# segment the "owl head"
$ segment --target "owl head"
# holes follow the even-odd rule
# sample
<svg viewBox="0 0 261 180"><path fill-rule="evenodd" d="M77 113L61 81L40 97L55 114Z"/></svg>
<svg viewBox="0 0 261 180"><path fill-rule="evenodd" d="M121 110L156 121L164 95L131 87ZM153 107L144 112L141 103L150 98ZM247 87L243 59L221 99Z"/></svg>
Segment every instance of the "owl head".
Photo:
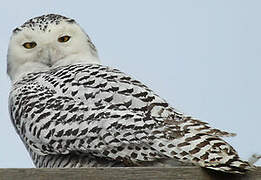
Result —
<svg viewBox="0 0 261 180"><path fill-rule="evenodd" d="M13 82L14 81L29 73L43 71L60 66L68 65L77 63L100 64L100 63L96 49L89 37L79 25L72 19L59 15L53 14L49 14L30 19L20 26L14 29L10 39L7 58L7 72Z"/></svg>

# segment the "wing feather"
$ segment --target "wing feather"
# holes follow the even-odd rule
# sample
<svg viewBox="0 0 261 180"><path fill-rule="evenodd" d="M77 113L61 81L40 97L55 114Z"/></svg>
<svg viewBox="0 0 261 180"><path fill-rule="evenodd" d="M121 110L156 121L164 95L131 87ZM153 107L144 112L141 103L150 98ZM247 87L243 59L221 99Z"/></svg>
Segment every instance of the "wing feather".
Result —
<svg viewBox="0 0 261 180"><path fill-rule="evenodd" d="M49 71L29 74L22 80L14 84L10 96L10 110L13 121L21 138L35 152L41 155L56 154L67 154L72 152L89 153L96 156L137 163L141 161L153 161L159 159L177 158L181 161L188 161L202 166L215 168L220 164L225 164L232 161L237 162L242 166L248 167L247 163L240 160L235 150L218 136L233 136L234 134L211 128L208 124L184 115L173 108L164 100L143 84L118 70L100 65L72 65L54 69Z"/></svg>

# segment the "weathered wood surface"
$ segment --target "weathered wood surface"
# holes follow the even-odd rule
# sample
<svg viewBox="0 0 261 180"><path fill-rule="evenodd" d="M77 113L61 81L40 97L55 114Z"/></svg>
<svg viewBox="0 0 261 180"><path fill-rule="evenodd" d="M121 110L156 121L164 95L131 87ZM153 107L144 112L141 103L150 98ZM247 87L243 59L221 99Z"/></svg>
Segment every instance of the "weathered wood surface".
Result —
<svg viewBox="0 0 261 180"><path fill-rule="evenodd" d="M33 168L31 169L0 169L0 180L220 180L261 180L261 167L258 167L256 171L250 172L245 175L236 175L220 173L203 169L196 167L184 167L162 168L151 168L148 167L144 168L88 168L66 169L46 169L48 168L38 169Z"/></svg>

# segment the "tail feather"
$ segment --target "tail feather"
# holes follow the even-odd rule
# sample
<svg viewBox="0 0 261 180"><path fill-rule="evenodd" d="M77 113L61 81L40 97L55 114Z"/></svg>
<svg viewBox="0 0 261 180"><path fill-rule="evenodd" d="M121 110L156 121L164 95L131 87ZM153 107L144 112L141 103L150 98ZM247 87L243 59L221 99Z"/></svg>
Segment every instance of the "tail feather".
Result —
<svg viewBox="0 0 261 180"><path fill-rule="evenodd" d="M156 142L154 148L161 152L166 156L171 158L175 158L182 162L191 162L195 165L228 173L243 173L254 168L250 163L240 160L240 159L236 151L226 142L217 136L211 135L207 133L200 133L193 130L192 132L189 131L182 136L176 139L155 139Z"/></svg>
<svg viewBox="0 0 261 180"><path fill-rule="evenodd" d="M220 164L213 166L205 166L205 168L211 169L224 172L226 173L230 173L243 174L250 170L254 170L255 168L248 163L247 161L243 161L239 159L231 161L230 161L225 164Z"/></svg>
<svg viewBox="0 0 261 180"><path fill-rule="evenodd" d="M185 129L189 129L191 131L196 131L198 132L207 134L215 136L224 137L232 137L237 135L234 133L232 133L213 128L208 125L208 123L204 122L201 121L188 116L189 117L185 117L183 121L184 123L180 125Z"/></svg>
<svg viewBox="0 0 261 180"><path fill-rule="evenodd" d="M175 121L167 120L165 126L159 128L161 129L154 129L155 133L153 131L152 133L155 137L152 147L163 155L170 158L174 158L182 162L189 163L200 166L204 168L215 169L213 170L222 171L228 173L243 173L249 170L254 169L253 163L257 161L261 156L256 155L252 157L251 162L244 161L240 159L236 150L220 137L236 136L234 133L230 133L209 127L207 123L194 119L190 117L183 117L185 118L179 121Z"/></svg>

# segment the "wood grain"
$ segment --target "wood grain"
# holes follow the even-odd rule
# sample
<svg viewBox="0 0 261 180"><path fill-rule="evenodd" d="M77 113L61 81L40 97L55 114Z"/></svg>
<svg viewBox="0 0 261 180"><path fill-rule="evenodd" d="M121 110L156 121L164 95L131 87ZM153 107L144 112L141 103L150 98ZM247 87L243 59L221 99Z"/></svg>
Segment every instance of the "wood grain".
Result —
<svg viewBox="0 0 261 180"><path fill-rule="evenodd" d="M256 171L249 172L245 175L238 175L228 174L207 170L197 167L183 167L161 168L149 168L151 167L141 168L139 167L135 168L85 168L63 169L55 169L47 168L37 169L33 168L29 169L12 169L14 168L6 169L0 169L0 180L64 180L191 180L216 180L220 179L225 180L256 180L261 179L261 167L258 167Z"/></svg>

